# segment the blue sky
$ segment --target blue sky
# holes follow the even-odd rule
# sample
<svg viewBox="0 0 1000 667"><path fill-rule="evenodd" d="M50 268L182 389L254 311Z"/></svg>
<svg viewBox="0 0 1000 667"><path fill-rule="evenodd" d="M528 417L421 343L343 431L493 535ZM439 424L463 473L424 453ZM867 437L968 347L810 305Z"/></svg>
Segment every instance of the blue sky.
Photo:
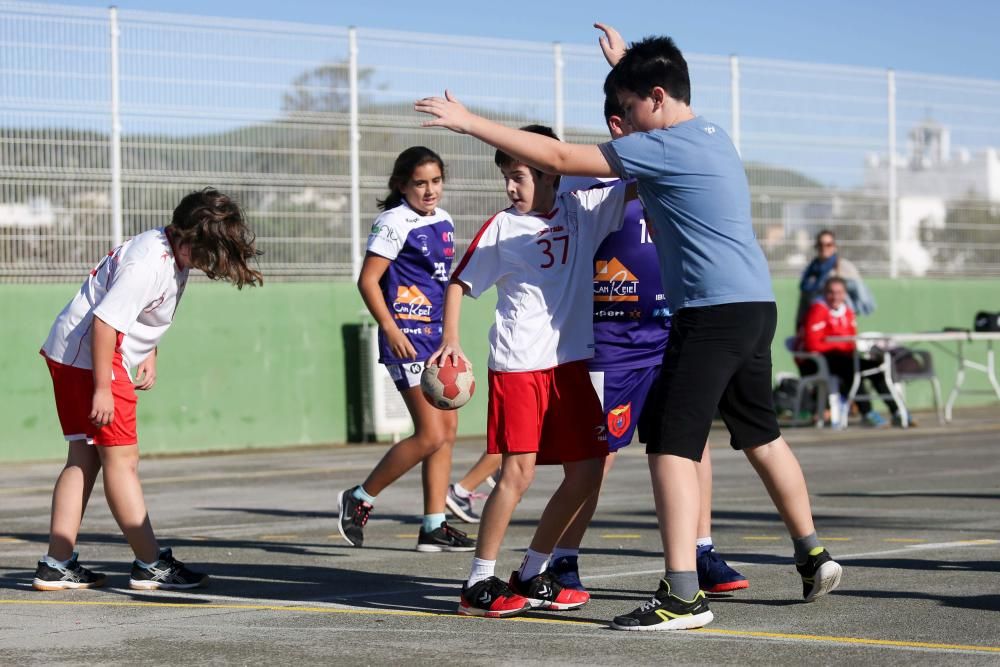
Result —
<svg viewBox="0 0 1000 667"><path fill-rule="evenodd" d="M433 33L575 43L593 43L596 35L590 26L596 19L614 24L628 40L651 34L670 34L685 52L787 59L903 70L926 73L1000 80L1000 48L995 28L1000 22L1000 2L981 0L924 3L911 0L843 0L835 2L792 0L717 0L713 2L668 2L661 0L633 0L621 5L628 8L617 16L607 9L611 3L592 0L515 2L445 0L414 2L391 0L163 0L115 0L120 9L151 10L253 19L289 21ZM59 3L102 8L111 2L92 0L69 0Z"/></svg>

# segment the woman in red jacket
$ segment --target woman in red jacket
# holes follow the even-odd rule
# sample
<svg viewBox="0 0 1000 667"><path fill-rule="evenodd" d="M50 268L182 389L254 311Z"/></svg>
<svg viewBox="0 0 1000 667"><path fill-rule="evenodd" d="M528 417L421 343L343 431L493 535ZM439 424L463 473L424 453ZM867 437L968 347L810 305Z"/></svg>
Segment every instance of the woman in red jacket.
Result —
<svg viewBox="0 0 1000 667"><path fill-rule="evenodd" d="M825 283L824 298L813 303L808 310L800 337L803 350L810 352L820 353L826 358L831 374L839 379L841 397L845 398L853 382L855 343L850 341L831 342L826 339L833 336L852 336L857 334L856 316L847 303L847 287L844 278L832 277ZM855 402L863 416L865 425L882 428L887 422L872 408L871 401L856 397ZM882 374L867 376L877 392L882 395L895 420L899 406L889 397L889 389ZM870 359L860 358L860 370L867 370L878 367L879 363ZM806 365L812 365L811 360L803 363L803 372L812 372Z"/></svg>

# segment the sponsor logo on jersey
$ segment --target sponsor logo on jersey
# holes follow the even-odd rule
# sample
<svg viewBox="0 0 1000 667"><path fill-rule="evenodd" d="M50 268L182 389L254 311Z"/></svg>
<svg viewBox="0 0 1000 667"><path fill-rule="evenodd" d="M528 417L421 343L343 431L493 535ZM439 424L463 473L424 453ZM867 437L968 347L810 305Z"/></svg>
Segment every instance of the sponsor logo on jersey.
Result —
<svg viewBox="0 0 1000 667"><path fill-rule="evenodd" d="M397 295L392 305L396 319L429 322L432 308L432 303L416 285L404 286L397 286Z"/></svg>
<svg viewBox="0 0 1000 667"><path fill-rule="evenodd" d="M560 225L553 227L547 227L542 229L537 232L536 236L541 236L548 233L555 233L559 232L564 231L565 227Z"/></svg>
<svg viewBox="0 0 1000 667"><path fill-rule="evenodd" d="M639 280L632 272L615 257L608 261L598 260L595 264L594 289L594 301L601 302L634 302L639 300Z"/></svg>
<svg viewBox="0 0 1000 667"><path fill-rule="evenodd" d="M416 237L419 244L421 253L425 256L430 256L430 250L427 241L428 237L422 233Z"/></svg>
<svg viewBox="0 0 1000 667"><path fill-rule="evenodd" d="M608 431L615 437L620 437L624 435L631 424L631 402L615 407L608 413L607 420Z"/></svg>

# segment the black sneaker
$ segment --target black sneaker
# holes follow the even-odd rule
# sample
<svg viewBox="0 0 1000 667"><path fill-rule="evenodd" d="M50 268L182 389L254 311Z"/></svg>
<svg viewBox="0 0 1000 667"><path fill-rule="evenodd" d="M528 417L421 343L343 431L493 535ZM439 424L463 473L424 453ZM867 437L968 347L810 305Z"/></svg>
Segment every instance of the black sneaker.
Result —
<svg viewBox="0 0 1000 667"><path fill-rule="evenodd" d="M517 615L531 609L528 600L524 597L513 592L507 583L497 577L492 576L469 587L463 584L458 613L459 615L476 616L491 618L499 618Z"/></svg>
<svg viewBox="0 0 1000 667"><path fill-rule="evenodd" d="M80 565L77 560L78 555L75 551L66 566L53 566L43 560L39 560L32 585L36 590L47 591L54 591L72 589L96 588L104 585L107 577L101 573L96 573Z"/></svg>
<svg viewBox="0 0 1000 667"><path fill-rule="evenodd" d="M511 574L509 585L512 591L527 598L532 608L547 609L558 611L575 609L583 606L590 600L590 593L563 587L550 572L545 571L525 581L521 581L519 572L515 571Z"/></svg>
<svg viewBox="0 0 1000 667"><path fill-rule="evenodd" d="M463 532L450 526L445 522L431 532L425 532L421 526L416 550L422 552L466 552L475 550L476 541Z"/></svg>
<svg viewBox="0 0 1000 667"><path fill-rule="evenodd" d="M817 547L811 551L805 563L801 564L796 563L796 568L801 576L803 584L803 597L806 602L812 602L817 598L829 593L838 587L842 577L842 567L834 561L827 550L822 547Z"/></svg>
<svg viewBox="0 0 1000 667"><path fill-rule="evenodd" d="M129 588L143 590L155 590L190 589L205 586L209 579L207 574L193 572L182 563L173 557L171 548L161 549L159 560L147 567L143 567L137 562L133 562L129 583Z"/></svg>
<svg viewBox="0 0 1000 667"><path fill-rule="evenodd" d="M685 601L671 594L669 585L665 580L661 580L658 590L650 600L631 613L613 618L611 626L615 630L643 631L678 630L700 628L711 622L714 617L709 608L703 592L699 590L692 601Z"/></svg>
<svg viewBox="0 0 1000 667"><path fill-rule="evenodd" d="M364 536L363 531L374 505L354 497L352 492L359 487L354 487L341 492L338 501L339 520L338 527L340 533L353 547L363 547Z"/></svg>

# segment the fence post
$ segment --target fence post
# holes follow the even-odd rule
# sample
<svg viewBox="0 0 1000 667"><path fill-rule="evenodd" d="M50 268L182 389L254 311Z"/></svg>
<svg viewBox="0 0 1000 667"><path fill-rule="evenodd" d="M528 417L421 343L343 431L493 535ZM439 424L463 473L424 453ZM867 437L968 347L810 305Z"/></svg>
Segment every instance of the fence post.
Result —
<svg viewBox="0 0 1000 667"><path fill-rule="evenodd" d="M361 227L360 200L360 142L359 119L358 62L357 29L351 26L348 31L349 43L349 82L350 94L349 146L350 158L349 166L350 172L350 224L351 264L352 278L357 279L361 269L361 242L360 231Z"/></svg>
<svg viewBox="0 0 1000 667"><path fill-rule="evenodd" d="M730 59L731 114L731 138L738 154L742 156L741 145L741 109L740 86L740 72L739 57L731 54Z"/></svg>
<svg viewBox="0 0 1000 667"><path fill-rule="evenodd" d="M109 10L110 36L111 122L110 148L112 247L118 247L123 241L123 221L121 171L121 132L120 99L119 44L120 32L117 7L111 6Z"/></svg>
<svg viewBox="0 0 1000 667"><path fill-rule="evenodd" d="M887 162L888 174L887 188L888 204L889 267L889 274L891 278L897 278L899 273L898 258L898 191L896 161L896 92L895 74L893 69L887 69L888 158Z"/></svg>
<svg viewBox="0 0 1000 667"><path fill-rule="evenodd" d="M554 41L553 46L554 80L554 131L562 140L566 139L564 135L565 121L563 80L564 68L564 62L561 43Z"/></svg>

